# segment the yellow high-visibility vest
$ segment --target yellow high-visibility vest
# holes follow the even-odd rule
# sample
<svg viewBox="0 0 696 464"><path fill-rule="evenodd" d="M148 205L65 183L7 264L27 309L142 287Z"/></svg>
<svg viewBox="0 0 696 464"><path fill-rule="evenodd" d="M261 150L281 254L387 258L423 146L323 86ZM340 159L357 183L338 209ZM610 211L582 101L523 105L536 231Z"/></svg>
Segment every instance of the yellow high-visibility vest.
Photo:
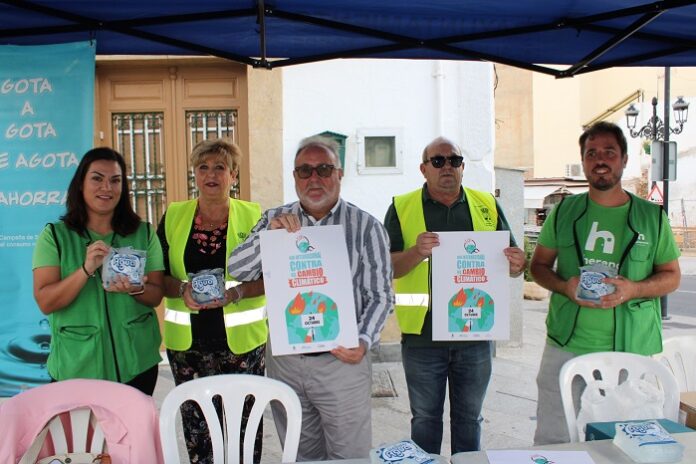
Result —
<svg viewBox="0 0 696 464"><path fill-rule="evenodd" d="M246 353L265 343L268 335L265 308L265 295L243 299L238 302L226 305L223 309L227 343L231 351L236 354ZM165 219L165 232L169 246L168 256L171 276L183 281L188 279L183 257L197 205L197 199L173 203L167 208ZM167 298L165 300L164 331L164 343L167 348L178 351L188 350L192 343L191 322L190 317L191 311L185 304L182 298ZM259 204L234 199L230 199L226 246L226 262L236 246L244 241L249 232L262 216ZM228 286L234 281L225 268L225 280Z"/></svg>

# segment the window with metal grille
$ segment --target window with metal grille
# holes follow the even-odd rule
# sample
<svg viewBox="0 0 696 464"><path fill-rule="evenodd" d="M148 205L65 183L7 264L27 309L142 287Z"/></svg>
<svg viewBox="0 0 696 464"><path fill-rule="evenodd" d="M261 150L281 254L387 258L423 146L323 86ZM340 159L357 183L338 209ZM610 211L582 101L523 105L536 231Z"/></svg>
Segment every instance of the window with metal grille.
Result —
<svg viewBox="0 0 696 464"><path fill-rule="evenodd" d="M208 110L186 111L187 131L187 142L188 154L190 154L194 146L201 141L210 139L227 138L237 143L236 125L237 111L231 109L227 110ZM194 198L197 194L197 190L192 166L189 166L188 173L188 190L189 198ZM230 195L235 198L239 198L239 181L231 189Z"/></svg>
<svg viewBox="0 0 696 464"><path fill-rule="evenodd" d="M162 130L163 112L140 112L138 113L113 113L112 118L112 125L114 149L118 151L124 156L127 167L126 178L129 185L131 199L135 210L139 216L155 225L159 222L166 206L165 172L163 138Z"/></svg>

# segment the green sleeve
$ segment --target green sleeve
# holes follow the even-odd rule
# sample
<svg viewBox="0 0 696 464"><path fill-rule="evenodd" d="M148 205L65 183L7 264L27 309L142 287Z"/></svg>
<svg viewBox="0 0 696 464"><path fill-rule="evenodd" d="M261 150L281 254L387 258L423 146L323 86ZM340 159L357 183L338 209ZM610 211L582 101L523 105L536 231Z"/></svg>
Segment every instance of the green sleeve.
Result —
<svg viewBox="0 0 696 464"><path fill-rule="evenodd" d="M32 270L38 268L43 267L60 266L60 258L58 254L58 251L50 225L47 225L43 230L37 239L33 253L32 262Z"/></svg>
<svg viewBox="0 0 696 464"><path fill-rule="evenodd" d="M555 226L554 228L555 221L555 217L557 208L554 208L547 217L542 227L540 234L538 238L538 244L550 249L556 249L558 248L557 244Z"/></svg>
<svg viewBox="0 0 696 464"><path fill-rule="evenodd" d="M145 271L146 274L154 271L164 271L164 266L162 248L154 228L150 227L150 235L148 238L148 242L147 257Z"/></svg>
<svg viewBox="0 0 696 464"><path fill-rule="evenodd" d="M657 265L665 264L679 258L680 252L671 229L667 215L662 210L662 223L655 255L654 264Z"/></svg>

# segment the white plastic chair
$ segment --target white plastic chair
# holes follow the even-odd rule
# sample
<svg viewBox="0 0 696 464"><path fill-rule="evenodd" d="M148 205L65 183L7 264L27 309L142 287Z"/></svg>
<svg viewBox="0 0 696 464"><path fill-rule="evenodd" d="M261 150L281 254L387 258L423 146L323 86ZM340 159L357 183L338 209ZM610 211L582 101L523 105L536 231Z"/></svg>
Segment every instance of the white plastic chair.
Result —
<svg viewBox="0 0 696 464"><path fill-rule="evenodd" d="M663 351L652 357L668 367L676 378L679 390L682 392L696 390L696 336L691 336L686 335L671 337L663 340Z"/></svg>
<svg viewBox="0 0 696 464"><path fill-rule="evenodd" d="M35 439L32 445L27 451L18 464L33 464L37 462L37 458L48 436L53 444L53 456L70 456L75 462L77 457L86 458L86 453L92 456L89 460L105 451L106 441L102 430L98 425L96 418L89 408L79 408L57 416L53 417L43 430ZM69 416L70 429L66 430L62 417ZM88 441L88 432L92 429L92 436ZM39 462L50 461L49 457ZM70 444L67 438L71 437Z"/></svg>
<svg viewBox="0 0 696 464"><path fill-rule="evenodd" d="M265 409L269 402L273 400L281 402L286 410L287 420L287 429L282 457L282 463L295 462L298 448L301 428L302 412L300 401L292 388L279 381L256 375L228 374L195 379L179 385L169 392L165 398L160 411L160 433L165 463L179 464L180 460L176 432L176 417L181 405L190 400L197 402L203 413L211 435L214 462L239 464L240 454L241 419L245 401L248 396L254 396L254 402L246 428L243 446L243 462L249 464L253 463L253 452L257 431ZM224 414L224 431L221 425L212 399L217 396L221 398Z"/></svg>
<svg viewBox="0 0 696 464"><path fill-rule="evenodd" d="M663 417L674 421L678 421L679 405L679 391L676 380L670 371L666 367L650 357L636 354L619 352L598 352L579 356L571 359L563 365L559 377L561 397L571 443L580 441L577 426L576 406L574 401L572 389L573 380L579 375L589 387L595 384L616 386L624 381L642 379L652 383L657 382L657 386L664 394ZM625 418L618 417L614 420L621 420Z"/></svg>

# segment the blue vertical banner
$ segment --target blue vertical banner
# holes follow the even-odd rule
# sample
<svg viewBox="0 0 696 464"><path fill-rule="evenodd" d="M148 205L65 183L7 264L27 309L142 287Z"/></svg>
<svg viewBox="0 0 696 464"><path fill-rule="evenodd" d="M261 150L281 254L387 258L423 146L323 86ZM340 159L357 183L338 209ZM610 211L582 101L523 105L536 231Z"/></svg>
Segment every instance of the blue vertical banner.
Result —
<svg viewBox="0 0 696 464"><path fill-rule="evenodd" d="M56 221L64 213L67 187L81 157L92 145L94 102L95 44L90 42L37 46L0 46L0 396L10 396L26 388L50 381L45 365L50 347L50 332L47 318L40 311L33 297L32 255L37 236L47 223Z"/></svg>

